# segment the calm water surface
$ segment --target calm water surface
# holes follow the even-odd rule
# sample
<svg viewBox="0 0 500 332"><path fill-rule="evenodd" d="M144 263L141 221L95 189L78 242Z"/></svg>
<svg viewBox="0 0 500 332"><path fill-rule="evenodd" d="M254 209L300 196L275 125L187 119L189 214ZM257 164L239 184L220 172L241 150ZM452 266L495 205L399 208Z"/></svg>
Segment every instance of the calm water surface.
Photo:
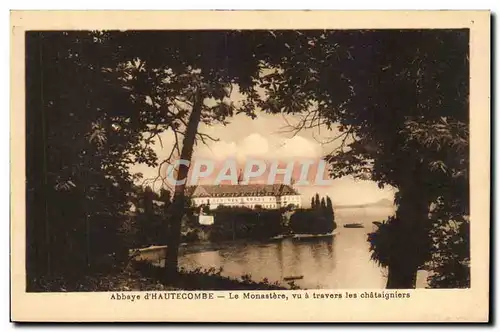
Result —
<svg viewBox="0 0 500 332"><path fill-rule="evenodd" d="M188 251L179 258L180 265L189 270L200 267L206 269L213 267L217 269L223 267L222 275L235 278L248 274L255 281L260 281L266 278L271 282L277 281L286 286L285 277L303 276L303 278L294 282L302 288L322 288L327 289L344 288L385 288L386 278L386 271L370 259L369 245L367 241L367 233L373 230L372 221L382 220L393 213L392 209L382 209L349 209L336 211L337 228L338 234L330 238L292 239L284 239L262 243L256 242L241 242L228 244L219 249L192 253ZM425 287L426 271L420 271L417 280L417 287ZM363 224L365 228L345 228L341 225L351 222L358 222Z"/></svg>
<svg viewBox="0 0 500 332"><path fill-rule="evenodd" d="M287 239L266 243L238 243L219 250L202 252L183 255L180 259L180 265L187 269L218 267L223 267L222 275L233 277L240 277L246 274L251 275L252 280L259 281L265 278L272 282L277 281L285 285L284 278L294 276L303 276L302 280L296 280L295 283L302 288L383 288L385 284L384 271L370 260L366 235L367 229L340 229L339 233L332 238L294 239Z"/></svg>

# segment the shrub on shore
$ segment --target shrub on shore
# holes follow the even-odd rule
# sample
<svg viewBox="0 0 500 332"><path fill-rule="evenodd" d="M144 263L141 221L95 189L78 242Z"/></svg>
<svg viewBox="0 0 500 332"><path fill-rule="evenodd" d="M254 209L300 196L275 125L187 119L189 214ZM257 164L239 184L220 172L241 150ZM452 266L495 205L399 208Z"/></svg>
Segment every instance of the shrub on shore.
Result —
<svg viewBox="0 0 500 332"><path fill-rule="evenodd" d="M287 284L289 285L288 289L277 282L271 282L266 279L259 282L253 281L250 275L245 275L238 279L234 279L227 277L221 275L222 270L213 268L205 270L199 269L188 271L181 269L179 273L179 277L174 283L168 284L164 281L164 270L145 261L132 261L126 269L114 274L97 274L93 276L84 276L77 279L68 280L66 277L57 277L38 279L32 292L86 292L127 291L159 291L182 290L276 290L299 289L293 282Z"/></svg>
<svg viewBox="0 0 500 332"><path fill-rule="evenodd" d="M221 275L222 269L218 270L214 268L208 269L203 269L199 268L192 271L188 271L181 268L179 272L179 277L171 286L178 289L187 290L283 290L290 289L281 285L277 282L271 282L266 279L258 282L252 280L250 275L243 275L240 280L225 277ZM163 281L165 273L162 268L143 261L138 261L134 263L136 269L143 275L153 279ZM298 287L290 282L291 289L297 289Z"/></svg>
<svg viewBox="0 0 500 332"><path fill-rule="evenodd" d="M299 209L291 216L290 221L290 228L293 233L300 234L323 234L332 232L336 227L335 221L324 214L322 210L314 209Z"/></svg>

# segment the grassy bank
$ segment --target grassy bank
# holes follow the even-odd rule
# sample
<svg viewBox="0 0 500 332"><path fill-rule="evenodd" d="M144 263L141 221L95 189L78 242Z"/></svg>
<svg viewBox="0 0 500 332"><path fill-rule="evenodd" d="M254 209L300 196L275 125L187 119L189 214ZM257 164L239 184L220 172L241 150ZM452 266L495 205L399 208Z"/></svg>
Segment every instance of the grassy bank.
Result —
<svg viewBox="0 0 500 332"><path fill-rule="evenodd" d="M188 290L273 290L298 289L293 283L287 288L280 285L276 282L272 283L265 279L259 282L251 280L251 275L245 275L238 279L234 279L227 277L221 275L222 270L217 270L213 268L208 270L197 269L193 271L180 270L179 277L171 286L177 289ZM143 261L134 262L135 268L143 275L156 280L164 280L164 272L162 268Z"/></svg>
<svg viewBox="0 0 500 332"><path fill-rule="evenodd" d="M101 274L70 279L61 277L46 278L36 281L36 288L32 291L39 292L96 292L119 291L157 291L180 290L275 290L294 289L298 288L292 283L288 288L281 286L277 283L271 283L266 280L259 282L253 281L249 275L242 276L240 279L232 279L227 277L221 276L221 271L213 269L205 270L198 269L193 271L189 271L181 270L176 281L168 284L164 281L164 272L161 267L154 266L148 262L144 261L133 261L124 269L115 273Z"/></svg>
<svg viewBox="0 0 500 332"><path fill-rule="evenodd" d="M104 274L94 274L90 276L76 277L58 276L48 277L38 280L34 284L34 289L30 290L36 292L96 292L119 291L145 291L168 290L175 290L176 288L171 286L167 286L155 279L144 275L130 264L127 268Z"/></svg>

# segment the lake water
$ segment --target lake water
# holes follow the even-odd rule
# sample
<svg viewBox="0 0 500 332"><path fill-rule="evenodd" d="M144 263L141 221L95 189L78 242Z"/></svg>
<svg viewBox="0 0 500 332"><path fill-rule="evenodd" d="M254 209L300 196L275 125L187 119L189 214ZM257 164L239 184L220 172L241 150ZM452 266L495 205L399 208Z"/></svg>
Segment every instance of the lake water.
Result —
<svg viewBox="0 0 500 332"><path fill-rule="evenodd" d="M222 275L237 278L247 274L255 281L260 281L266 278L271 282L277 281L286 286L286 277L304 276L295 282L299 287L310 289L314 288L325 289L384 288L386 283L386 271L370 259L369 245L367 241L367 233L373 230L373 221L381 221L394 212L392 208L366 208L364 209L340 209L336 211L337 233L334 237L326 238L294 239L286 239L264 242L239 242L225 245L217 250L211 250L192 253L187 252L181 255L179 261L181 266L189 270L200 267L206 269L213 267L217 269L223 267ZM425 287L426 274L422 270L417 277L417 287ZM343 224L353 222L362 223L365 228L343 228Z"/></svg>

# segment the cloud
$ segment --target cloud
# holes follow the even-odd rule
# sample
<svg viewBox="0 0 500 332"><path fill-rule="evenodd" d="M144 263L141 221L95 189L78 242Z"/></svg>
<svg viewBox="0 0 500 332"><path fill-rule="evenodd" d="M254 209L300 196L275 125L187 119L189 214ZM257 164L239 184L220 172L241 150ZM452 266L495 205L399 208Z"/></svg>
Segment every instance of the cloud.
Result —
<svg viewBox="0 0 500 332"><path fill-rule="evenodd" d="M273 159L280 158L284 159L293 158L319 158L321 155L321 147L318 143L300 136L294 136L293 138L281 140L275 137L265 137L258 133L253 133L236 142L232 141L220 141L210 144L210 146L199 149L196 154L197 157L203 157L212 158L219 160L230 158L235 158L239 161L244 161L249 158L256 158Z"/></svg>
<svg viewBox="0 0 500 332"><path fill-rule="evenodd" d="M206 147L199 152L198 155L205 157L209 157L214 158L218 160L226 159L231 157L235 157L237 154L238 148L236 143L234 142L219 141L213 143L210 147Z"/></svg>
<svg viewBox="0 0 500 332"><path fill-rule="evenodd" d="M326 140L337 135L336 131L321 131L322 135L311 129L302 130L299 135L289 138L281 130L283 126L283 118L264 114L259 114L258 120L252 120L245 116L235 116L230 126L201 126L200 131L221 140L216 142L208 141L209 147L199 142L195 148L193 158L202 158L211 159L217 162L222 162L231 158L236 158L240 164L250 158L261 158L265 160L308 159L318 159L339 145L339 140L323 145L316 140ZM356 181L350 177L333 180L332 186L298 186L299 191L303 194L303 202L306 206L310 201L310 197L317 192L321 195L329 195L335 204L359 204L372 202L382 198L392 199L394 195L394 188L379 189L376 183L369 181ZM163 147L157 142L153 148L158 155L160 161L167 158L175 141L174 136L170 131L161 134ZM137 164L131 167L131 172L142 172L145 178L154 179L158 173L158 168ZM160 180L156 184L156 189L162 186Z"/></svg>
<svg viewBox="0 0 500 332"><path fill-rule="evenodd" d="M257 133L253 133L242 140L238 145L238 150L239 154L238 155L239 159L245 159L250 156L255 157L264 157L270 155L269 147L269 143L268 139Z"/></svg>
<svg viewBox="0 0 500 332"><path fill-rule="evenodd" d="M284 140L274 154L276 157L287 158L319 158L321 155L321 148L319 144L300 136L295 136L292 138Z"/></svg>

